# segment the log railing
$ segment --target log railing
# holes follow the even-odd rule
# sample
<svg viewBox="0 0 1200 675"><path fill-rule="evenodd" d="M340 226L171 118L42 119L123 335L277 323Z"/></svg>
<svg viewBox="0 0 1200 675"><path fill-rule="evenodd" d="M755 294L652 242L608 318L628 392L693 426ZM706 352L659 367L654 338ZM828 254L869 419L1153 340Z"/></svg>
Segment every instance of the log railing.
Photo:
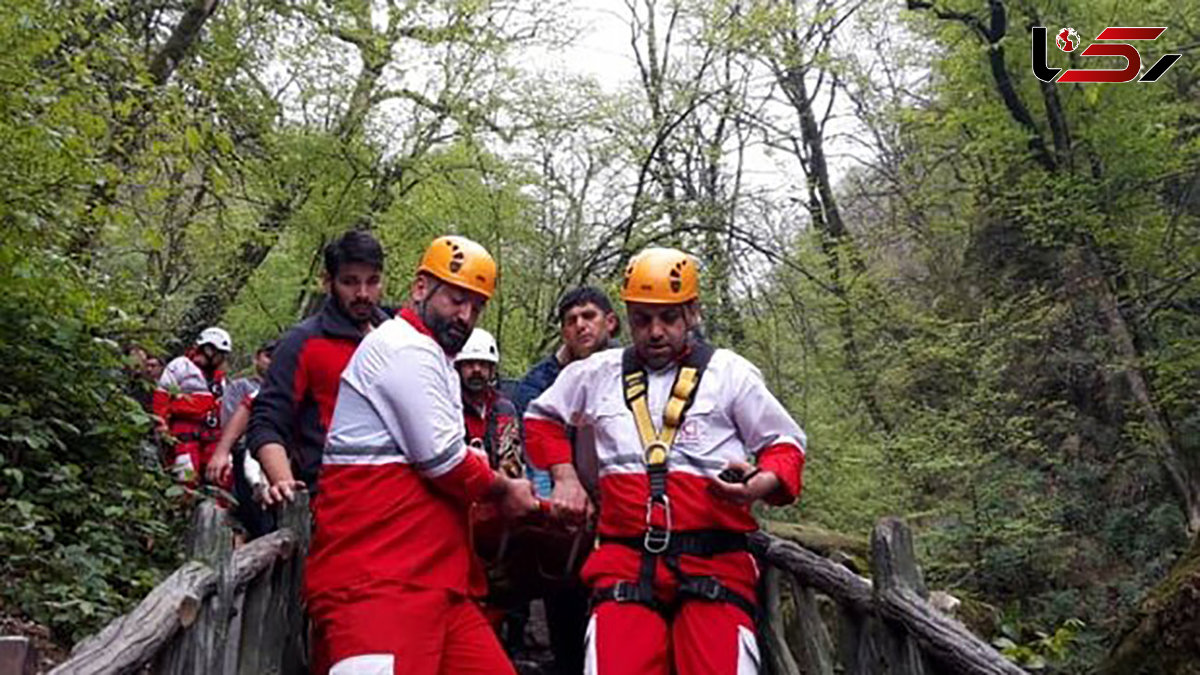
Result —
<svg viewBox="0 0 1200 675"><path fill-rule="evenodd" d="M148 665L152 672L167 675L202 674L231 675L307 673L305 634L300 596L300 581L309 539L308 495L301 493L297 500L280 513L280 529L234 551L232 547L232 535L223 511L206 499L194 511L188 537L188 561L163 581L132 610L74 647L68 660L51 671L51 675L100 675L139 672Z"/></svg>
<svg viewBox="0 0 1200 675"><path fill-rule="evenodd" d="M224 515L211 501L201 503L194 514L189 535L189 560L161 583L134 609L75 646L69 660L52 671L50 675L132 673L149 666L152 672L173 675L197 673L224 675L308 673L303 609L300 602L300 581L309 539L308 496L303 494L281 513L280 529L234 551ZM826 556L833 552L761 532L752 536L751 547L765 569L760 644L764 653L764 672L779 675L1018 675L1024 672L953 619L933 607L914 555L910 531L899 519L885 518L875 527L870 544L871 581Z"/></svg>
<svg viewBox="0 0 1200 675"><path fill-rule="evenodd" d="M876 525L870 541L870 580L794 542L763 533L753 534L752 549L765 564L764 618L760 643L765 653L766 667L775 675L831 675L837 671L849 675L1018 675L1025 672L965 628L962 624L932 607L914 552L910 531L899 519L885 518ZM834 611L822 612L818 595L831 599ZM785 606L784 593L791 601Z"/></svg>

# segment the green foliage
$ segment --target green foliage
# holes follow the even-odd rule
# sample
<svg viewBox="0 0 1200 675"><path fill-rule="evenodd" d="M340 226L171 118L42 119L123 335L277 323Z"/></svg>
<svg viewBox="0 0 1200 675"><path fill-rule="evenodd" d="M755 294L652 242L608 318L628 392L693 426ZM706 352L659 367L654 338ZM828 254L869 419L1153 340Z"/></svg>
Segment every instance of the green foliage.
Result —
<svg viewBox="0 0 1200 675"><path fill-rule="evenodd" d="M1071 653L1072 648L1085 624L1077 619L1069 619L1049 633L1038 630L1032 630L1032 640L1025 637L1030 631L1027 627L1012 623L1004 623L1001 627L1002 636L993 640L992 644L1008 658L1026 670L1039 671L1058 667L1066 663Z"/></svg>
<svg viewBox="0 0 1200 675"><path fill-rule="evenodd" d="M60 258L19 258L15 245L0 250L0 350L7 356L0 364L0 551L0 574L7 580L0 594L6 606L14 607L72 640L94 630L143 596L179 558L177 508L165 498L166 478L161 472L147 472L140 458L150 419L127 394L121 353L110 337L129 327L119 310L98 300L82 285L72 264Z"/></svg>

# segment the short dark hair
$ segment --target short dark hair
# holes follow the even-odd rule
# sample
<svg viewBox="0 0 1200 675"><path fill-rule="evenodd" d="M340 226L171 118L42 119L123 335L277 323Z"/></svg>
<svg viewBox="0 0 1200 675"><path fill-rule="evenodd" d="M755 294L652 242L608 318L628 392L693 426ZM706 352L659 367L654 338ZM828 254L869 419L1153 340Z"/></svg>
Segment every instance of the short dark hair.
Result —
<svg viewBox="0 0 1200 675"><path fill-rule="evenodd" d="M557 314L559 323L561 325L568 311L575 307L588 304L595 304L604 314L615 314L610 300L603 291L593 286L580 286L570 290L562 296L559 302Z"/></svg>
<svg viewBox="0 0 1200 675"><path fill-rule="evenodd" d="M279 343L279 339L270 339L263 343L256 352L256 355L259 354L265 353L269 355L273 353Z"/></svg>
<svg viewBox="0 0 1200 675"><path fill-rule="evenodd" d="M326 273L331 277L335 277L342 266L348 264L361 263L369 265L378 270L382 270L384 263L384 252L378 240L368 232L361 230L348 230L337 239L326 246L324 252L324 263Z"/></svg>

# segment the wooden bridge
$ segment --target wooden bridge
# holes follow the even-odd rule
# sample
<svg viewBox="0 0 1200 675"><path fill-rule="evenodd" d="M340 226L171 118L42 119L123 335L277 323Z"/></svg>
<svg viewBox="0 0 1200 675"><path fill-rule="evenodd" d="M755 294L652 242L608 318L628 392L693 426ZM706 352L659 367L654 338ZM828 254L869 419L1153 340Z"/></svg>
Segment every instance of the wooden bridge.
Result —
<svg viewBox="0 0 1200 675"><path fill-rule="evenodd" d="M189 560L154 589L137 607L74 647L69 660L51 671L51 675L151 672L165 674L263 675L308 673L300 583L309 540L309 514L306 494L282 512L279 530L234 551L223 513L209 500L197 505L188 536ZM933 608L914 555L910 531L899 519L880 520L870 539L871 580L801 544L762 532L752 536L752 550L764 565L764 618L759 628L764 672L771 675L939 675L1010 675L1024 672L952 618Z"/></svg>

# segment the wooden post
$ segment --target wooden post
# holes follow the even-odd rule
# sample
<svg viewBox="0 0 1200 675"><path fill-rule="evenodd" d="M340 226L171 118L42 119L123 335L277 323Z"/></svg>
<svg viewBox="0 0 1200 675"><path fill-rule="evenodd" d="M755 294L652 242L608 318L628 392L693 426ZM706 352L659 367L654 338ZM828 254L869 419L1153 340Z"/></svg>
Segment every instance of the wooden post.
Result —
<svg viewBox="0 0 1200 675"><path fill-rule="evenodd" d="M883 628L879 619L871 612L864 612L843 606L839 606L839 651L843 665L843 672L847 675L885 675L890 672L881 642L881 635Z"/></svg>
<svg viewBox="0 0 1200 675"><path fill-rule="evenodd" d="M925 600L928 594L914 555L911 533L903 522L895 518L885 518L878 523L871 536L874 595L880 612L888 621L894 640L888 657L896 673L932 673L934 669L925 655L932 657L943 667L951 672L975 675L1015 675L1024 672L953 619L937 611Z"/></svg>
<svg viewBox="0 0 1200 675"><path fill-rule="evenodd" d="M285 571L278 590L285 605L285 613L278 615L285 618L286 632L281 671L286 675L306 675L309 670L308 656L309 652L308 628L302 590L305 564L311 536L311 515L307 490L296 493L295 501L285 506L279 521L280 528L290 529L295 536L295 547L293 555L283 567Z"/></svg>
<svg viewBox="0 0 1200 675"><path fill-rule="evenodd" d="M768 564L764 573L764 608L765 617L761 639L766 652L764 660L769 664L769 672L775 675L802 675L786 640L781 598L781 582L782 574L778 568Z"/></svg>
<svg viewBox="0 0 1200 675"><path fill-rule="evenodd" d="M268 570L249 582L245 592L238 673L245 675L274 675L308 672L307 630L302 602L303 567L310 535L308 492L297 493L295 502L285 506L278 515L279 531L250 544L246 548L258 545L266 546L273 538L279 541L271 546L286 545L286 555L279 556Z"/></svg>
<svg viewBox="0 0 1200 675"><path fill-rule="evenodd" d="M789 577L791 593L795 603L796 613L792 628L788 633L802 671L806 675L834 675L833 645L824 621L820 614L815 592L794 576Z"/></svg>
<svg viewBox="0 0 1200 675"><path fill-rule="evenodd" d="M245 675L276 674L280 673L285 627L280 617L272 613L278 572L294 554L296 536L289 530L278 530L251 542L237 551L234 557L237 585L245 590L238 596L240 603L240 631L233 634L238 640L236 672Z"/></svg>
<svg viewBox="0 0 1200 675"><path fill-rule="evenodd" d="M285 627L280 616L271 614L278 570L287 564L283 559L272 563L263 574L248 583L243 600L242 625L237 672L241 675L279 675L284 631Z"/></svg>
<svg viewBox="0 0 1200 675"><path fill-rule="evenodd" d="M0 640L0 675L33 675L36 669L37 658L36 649L28 637L22 636L2 636Z"/></svg>
<svg viewBox="0 0 1200 675"><path fill-rule="evenodd" d="M875 597L878 603L885 592L897 589L909 592L923 599L928 598L928 592L916 559L910 530L897 518L884 518L877 523L871 538L871 563ZM888 624L881 635L881 643L886 660L895 675L930 675L931 669L915 639L900 625Z"/></svg>
<svg viewBox="0 0 1200 675"><path fill-rule="evenodd" d="M221 673L228 633L229 607L232 599L233 573L231 562L232 550L232 532L226 520L226 513L212 499L205 499L198 504L193 516L187 539L188 553L191 559L207 564L217 575L217 592L204 602L195 625L177 638L162 658L160 671L166 675L187 675L191 673Z"/></svg>

